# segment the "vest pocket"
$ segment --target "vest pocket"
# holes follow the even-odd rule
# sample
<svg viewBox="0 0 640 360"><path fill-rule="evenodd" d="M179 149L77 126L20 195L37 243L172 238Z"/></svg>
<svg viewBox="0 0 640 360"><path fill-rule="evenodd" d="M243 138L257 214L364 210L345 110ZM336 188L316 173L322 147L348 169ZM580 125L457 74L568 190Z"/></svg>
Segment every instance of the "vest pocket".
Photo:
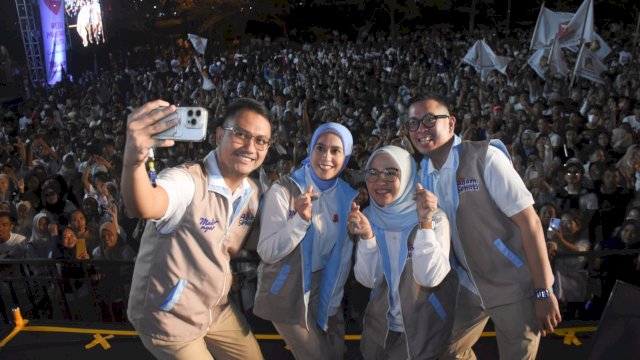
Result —
<svg viewBox="0 0 640 360"><path fill-rule="evenodd" d="M289 264L284 264L280 270L280 271L278 275L274 281L270 290L271 294L277 295L287 278L291 268Z"/></svg>
<svg viewBox="0 0 640 360"><path fill-rule="evenodd" d="M499 238L494 241L494 244L501 253L517 268L523 267L521 266L525 263L523 263L522 259L506 246L506 244Z"/></svg>
<svg viewBox="0 0 640 360"><path fill-rule="evenodd" d="M188 283L188 281L184 279L179 279L174 287L167 296L160 306L160 310L165 311L170 311L175 305L179 300L184 290Z"/></svg>

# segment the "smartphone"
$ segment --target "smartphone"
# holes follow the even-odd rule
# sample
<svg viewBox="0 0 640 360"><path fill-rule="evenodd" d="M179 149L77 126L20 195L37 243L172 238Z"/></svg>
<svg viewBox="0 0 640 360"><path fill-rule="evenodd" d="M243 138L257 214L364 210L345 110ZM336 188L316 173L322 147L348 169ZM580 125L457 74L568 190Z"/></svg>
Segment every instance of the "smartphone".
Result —
<svg viewBox="0 0 640 360"><path fill-rule="evenodd" d="M84 239L77 239L76 248L76 258L80 258L82 255L87 253L86 242L86 240Z"/></svg>
<svg viewBox="0 0 640 360"><path fill-rule="evenodd" d="M178 141L200 142L206 138L208 119L208 113L207 109L200 107L177 107L175 113L169 115L159 120L159 122L165 122L173 119L178 118L178 122L175 126L152 136L157 139L166 139Z"/></svg>
<svg viewBox="0 0 640 360"><path fill-rule="evenodd" d="M558 231L560 230L560 226L561 220L558 218L557 218L553 217L555 218L551 218L549 224L548 231Z"/></svg>
<svg viewBox="0 0 640 360"><path fill-rule="evenodd" d="M509 99L509 103L513 104L515 103L517 99L516 96L510 96Z"/></svg>

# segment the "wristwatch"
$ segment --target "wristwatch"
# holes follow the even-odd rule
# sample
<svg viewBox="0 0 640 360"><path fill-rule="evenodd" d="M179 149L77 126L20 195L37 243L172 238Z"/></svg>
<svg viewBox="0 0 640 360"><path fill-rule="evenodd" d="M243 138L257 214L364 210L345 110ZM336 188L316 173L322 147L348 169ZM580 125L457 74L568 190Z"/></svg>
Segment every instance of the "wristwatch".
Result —
<svg viewBox="0 0 640 360"><path fill-rule="evenodd" d="M548 288L544 289L535 289L534 292L535 298L538 300L548 299L553 292L552 288Z"/></svg>

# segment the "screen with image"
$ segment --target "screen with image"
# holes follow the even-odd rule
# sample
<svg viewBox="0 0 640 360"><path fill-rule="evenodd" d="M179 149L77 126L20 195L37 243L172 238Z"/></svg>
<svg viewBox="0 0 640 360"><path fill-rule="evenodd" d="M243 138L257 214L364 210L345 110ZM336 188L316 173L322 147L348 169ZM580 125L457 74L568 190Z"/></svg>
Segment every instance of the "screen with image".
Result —
<svg viewBox="0 0 640 360"><path fill-rule="evenodd" d="M102 10L100 0L64 0L66 14L70 17L68 21L71 25L75 21L75 29L82 40L83 46L87 47L90 44L100 44L106 42L102 18Z"/></svg>

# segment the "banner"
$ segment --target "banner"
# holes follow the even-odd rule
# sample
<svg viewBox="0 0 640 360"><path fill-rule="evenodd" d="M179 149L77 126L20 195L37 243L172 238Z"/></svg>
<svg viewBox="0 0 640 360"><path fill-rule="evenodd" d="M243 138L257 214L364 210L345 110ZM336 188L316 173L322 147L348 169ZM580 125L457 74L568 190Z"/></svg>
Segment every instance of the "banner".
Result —
<svg viewBox="0 0 640 360"><path fill-rule="evenodd" d="M62 80L62 73L66 71L66 49L65 26L63 4L63 0L39 0L39 6L42 29L42 34L46 72L47 76L47 85L53 85Z"/></svg>
<svg viewBox="0 0 640 360"><path fill-rule="evenodd" d="M192 44L195 50L202 55L204 55L208 40L207 38L201 37L197 35L192 34L188 34L188 38Z"/></svg>
<svg viewBox="0 0 640 360"><path fill-rule="evenodd" d="M607 57L606 56L610 54L612 50L604 40L596 33L594 33L594 38L590 45L590 48L596 57L597 57L601 60L602 60Z"/></svg>
<svg viewBox="0 0 640 360"><path fill-rule="evenodd" d="M577 59L574 71L574 76L580 76L587 79L597 83L604 84L603 80L599 75L607 70L605 65L583 44Z"/></svg>
<svg viewBox="0 0 640 360"><path fill-rule="evenodd" d="M548 62L548 55L551 48L540 48L535 51L528 60L527 62L531 68L535 71L538 76L546 81L545 74L545 67Z"/></svg>

